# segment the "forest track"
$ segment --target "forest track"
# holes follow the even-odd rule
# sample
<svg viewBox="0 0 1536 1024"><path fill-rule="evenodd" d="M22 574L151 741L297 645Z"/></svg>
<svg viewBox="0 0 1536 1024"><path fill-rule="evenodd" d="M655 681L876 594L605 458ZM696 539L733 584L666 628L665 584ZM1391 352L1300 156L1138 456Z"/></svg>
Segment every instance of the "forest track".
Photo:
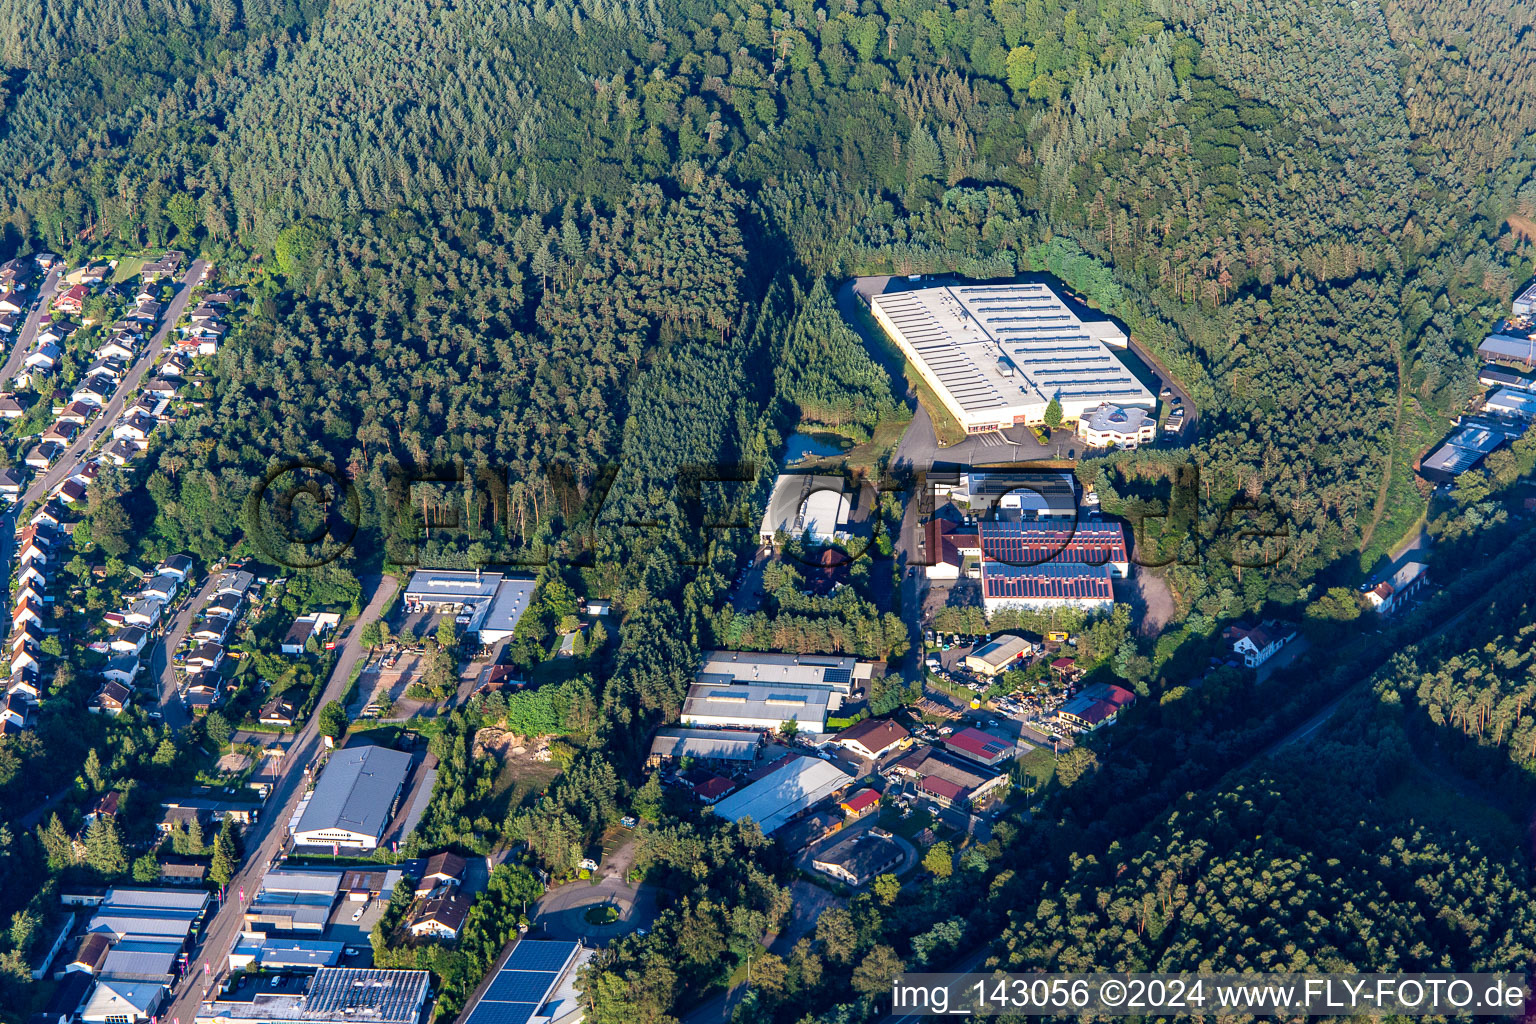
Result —
<svg viewBox="0 0 1536 1024"><path fill-rule="evenodd" d="M1378 493L1372 518L1361 538L1359 550L1363 553L1369 549L1375 532L1384 516L1395 466L1395 459L1401 439L1405 401L1406 377L1403 361L1402 342L1400 338L1392 343L1397 376L1397 393L1392 440Z"/></svg>

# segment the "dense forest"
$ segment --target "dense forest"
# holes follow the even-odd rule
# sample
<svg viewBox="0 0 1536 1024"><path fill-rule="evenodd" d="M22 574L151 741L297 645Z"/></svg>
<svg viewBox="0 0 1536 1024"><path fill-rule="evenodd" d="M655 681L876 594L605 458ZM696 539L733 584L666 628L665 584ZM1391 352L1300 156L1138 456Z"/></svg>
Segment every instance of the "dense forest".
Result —
<svg viewBox="0 0 1536 1024"><path fill-rule="evenodd" d="M204 397L113 488L113 532L125 561L186 549L209 562L241 547L252 483L290 459L326 467L357 482L360 531L344 568L513 563L615 603L623 619L561 686L463 708L431 742L445 767L421 839L475 850L516 839L557 872L624 809L645 804L662 822L643 864L676 895L652 936L623 941L591 976L594 1021L670 1021L733 970L785 911L772 847L751 833L674 814L629 781L649 727L676 716L701 646L716 643L899 655L907 636L877 601L891 566L875 561L832 596L803 596L794 569L772 587L766 611L737 615L723 601L784 436L802 422L866 440L905 398L836 312L836 284L850 273L1051 274L1120 320L1188 387L1200 412L1199 479L1178 493L1188 453L1130 452L1082 469L1113 511L1171 512L1189 535L1165 540L1180 624L1141 648L1123 620L1098 625L1085 656L1146 695L1112 757L1086 745L1060 778L1063 825L1034 824L928 866L916 893L861 895L783 957L759 960L742 1020L864 1019L894 965L931 965L998 933L1009 966L1258 966L1255 933L1351 966L1501 967L1529 959L1525 862L1378 807L1411 736L1442 735L1446 758L1485 783L1529 764L1528 626L1511 618L1491 647L1393 667L1388 690L1412 718L1373 708L1358 742L1222 782L1276 727L1373 664L1352 648L1278 698L1206 669L1204 641L1245 612L1353 607L1330 589L1396 541L1426 506L1410 474L1422 437L1474 392L1473 344L1536 265L1533 13L1519 0L792 0L547 0L328 4L320 0L0 0L0 258L49 248L77 258L173 245L204 254L247 293L235 330L206 366ZM69 814L118 781L186 775L190 742L139 718L76 729L59 713L36 734L0 740L0 802L25 810L59 763L80 766ZM554 725L563 780L514 809L487 806L495 760L475 743L481 731ZM0 830L0 877L123 878L126 855L99 829L81 863L49 822ZM1476 568L1513 526L1489 495L1529 468L1526 448L1490 471L1434 529ZM1231 508L1251 503L1289 524L1283 554L1260 571L1189 553L1231 554ZM0 984L19 987L37 929L36 887L0 886ZM467 956L434 964L455 1000L505 932L483 920ZM55 688L77 715L90 685L67 666ZM1344 611L1307 623L1328 650L1343 636ZM1261 906L1249 882L1268 873L1283 893ZM1325 926L1315 908L1348 899L1351 911Z"/></svg>

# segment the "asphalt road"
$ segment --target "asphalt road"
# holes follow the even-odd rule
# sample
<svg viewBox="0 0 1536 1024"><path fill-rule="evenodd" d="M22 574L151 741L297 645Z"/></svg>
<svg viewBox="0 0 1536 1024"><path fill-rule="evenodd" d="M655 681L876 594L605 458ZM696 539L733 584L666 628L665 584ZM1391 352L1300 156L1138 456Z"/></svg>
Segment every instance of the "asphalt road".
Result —
<svg viewBox="0 0 1536 1024"><path fill-rule="evenodd" d="M169 1006L160 1012L160 1020L180 1024L193 1024L200 1001L218 984L227 966L227 956L244 924L239 892L243 889L247 899L254 897L270 863L284 845L286 826L305 790L306 770L322 749L317 729L319 707L339 698L353 670L365 653L359 639L360 624L377 618L394 595L399 582L391 576L364 577L363 590L368 597L368 605L339 642L337 663L308 722L298 731L284 759L284 770L273 792L262 807L260 819L245 835L246 856L242 868L227 888L227 897L208 923L187 974L173 992Z"/></svg>
<svg viewBox="0 0 1536 1024"><path fill-rule="evenodd" d="M38 332L41 320L53 296L62 270L57 267L47 274L39 290L33 307L23 324L22 330L18 333L16 343L0 372L0 382L9 382L19 369Z"/></svg>
<svg viewBox="0 0 1536 1024"><path fill-rule="evenodd" d="M202 279L208 267L207 261L199 260L193 262L178 288L162 322L140 359L132 368L114 397L49 471L35 478L23 495L0 518L0 562L7 570L0 574L0 595L8 607L10 569L14 556L17 517L24 508L58 486L73 473L94 440L104 432L109 433L145 373L158 357L173 326L182 313L193 289ZM0 374L0 380L8 380L13 366L30 345L47 298L47 293L29 316L21 340ZM50 274L44 289L50 293L57 274Z"/></svg>
<svg viewBox="0 0 1536 1024"><path fill-rule="evenodd" d="M219 573L210 573L200 590L189 599L185 600L167 626L162 637L151 649L149 664L151 677L160 679L160 698L159 709L165 723L177 730L190 723L191 717L179 694L172 654L188 631L194 615L212 596L218 580Z"/></svg>
<svg viewBox="0 0 1536 1024"><path fill-rule="evenodd" d="M18 504L22 507L56 488L73 473L96 439L110 433L145 374L165 349L168 336L184 310L196 285L200 283L208 267L207 261L199 260L193 262L169 305L159 326L137 362L132 366L114 395L103 409L82 432L52 468L35 479Z"/></svg>

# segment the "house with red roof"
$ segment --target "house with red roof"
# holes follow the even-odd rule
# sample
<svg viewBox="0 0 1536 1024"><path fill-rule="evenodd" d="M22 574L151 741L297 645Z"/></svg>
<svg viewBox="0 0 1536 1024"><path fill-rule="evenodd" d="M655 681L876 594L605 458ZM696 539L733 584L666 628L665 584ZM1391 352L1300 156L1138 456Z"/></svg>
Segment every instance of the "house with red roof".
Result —
<svg viewBox="0 0 1536 1024"><path fill-rule="evenodd" d="M693 785L693 791L700 802L707 806L711 806L717 803L735 789L735 784L731 779L718 775L713 775Z"/></svg>
<svg viewBox="0 0 1536 1024"><path fill-rule="evenodd" d="M945 738L944 745L950 751L989 767L997 765L1013 757L1016 749L1014 743L972 727L967 727Z"/></svg>
<svg viewBox="0 0 1536 1024"><path fill-rule="evenodd" d="M863 788L852 794L841 802L840 806L848 819L857 819L879 807L880 794L869 788Z"/></svg>
<svg viewBox="0 0 1536 1024"><path fill-rule="evenodd" d="M77 315L81 313L88 294L87 290L83 284L76 284L55 300L54 307L56 311Z"/></svg>
<svg viewBox="0 0 1536 1024"><path fill-rule="evenodd" d="M1057 710L1057 719L1063 724L1079 732L1092 731L1114 722L1121 710L1134 704L1136 699L1135 694L1120 686L1109 684L1097 684L1086 688Z"/></svg>

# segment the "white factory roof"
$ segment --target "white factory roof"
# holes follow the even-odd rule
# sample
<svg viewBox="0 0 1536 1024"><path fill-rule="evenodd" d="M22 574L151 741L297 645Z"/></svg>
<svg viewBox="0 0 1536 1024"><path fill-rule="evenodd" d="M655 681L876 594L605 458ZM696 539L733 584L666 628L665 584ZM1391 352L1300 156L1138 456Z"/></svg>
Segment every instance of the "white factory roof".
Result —
<svg viewBox="0 0 1536 1024"><path fill-rule="evenodd" d="M733 681L826 686L844 693L850 692L854 679L869 679L874 667L869 663L861 663L854 656L712 650L705 652L697 675L698 682L725 683Z"/></svg>
<svg viewBox="0 0 1536 1024"><path fill-rule="evenodd" d="M957 406L968 415L999 413L1015 407L1042 405L1054 397L1075 408L1107 402L1151 407L1155 399L1108 346L1126 347L1128 339L1111 321L1081 321L1051 288L1043 284L941 286L880 294L870 301L895 326Z"/></svg>
<svg viewBox="0 0 1536 1024"><path fill-rule="evenodd" d="M714 813L733 821L748 817L756 821L765 835L773 832L799 813L853 781L853 777L826 761L809 757L794 757L763 778L730 795L714 806Z"/></svg>

